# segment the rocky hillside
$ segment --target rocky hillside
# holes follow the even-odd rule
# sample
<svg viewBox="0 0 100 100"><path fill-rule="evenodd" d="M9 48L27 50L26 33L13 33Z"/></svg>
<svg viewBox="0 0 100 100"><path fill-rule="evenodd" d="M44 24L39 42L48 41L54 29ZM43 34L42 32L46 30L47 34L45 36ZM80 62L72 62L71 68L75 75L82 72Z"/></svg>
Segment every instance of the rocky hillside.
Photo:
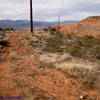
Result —
<svg viewBox="0 0 100 100"><path fill-rule="evenodd" d="M100 37L100 16L92 16L87 18L83 20L81 20L81 21L76 23L72 23L68 24L69 23L63 24L61 26L61 30L65 32L67 31L68 32L72 32L79 35L90 35L98 37Z"/></svg>
<svg viewBox="0 0 100 100"><path fill-rule="evenodd" d="M91 23L92 22L97 23L95 22L99 23L100 21L100 16L91 16L81 21L82 22L90 22Z"/></svg>

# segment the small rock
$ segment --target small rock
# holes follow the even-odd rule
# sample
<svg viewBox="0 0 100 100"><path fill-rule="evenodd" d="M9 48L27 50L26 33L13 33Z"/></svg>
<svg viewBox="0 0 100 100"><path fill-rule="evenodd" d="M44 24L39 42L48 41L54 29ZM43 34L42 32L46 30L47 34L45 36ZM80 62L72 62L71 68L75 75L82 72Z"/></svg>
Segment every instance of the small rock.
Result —
<svg viewBox="0 0 100 100"><path fill-rule="evenodd" d="M32 58L36 55L30 55L31 59Z"/></svg>
<svg viewBox="0 0 100 100"><path fill-rule="evenodd" d="M80 99L84 99L84 96L82 95L81 94Z"/></svg>
<svg viewBox="0 0 100 100"><path fill-rule="evenodd" d="M62 54L58 60L59 61L69 60L73 57L69 54L63 54L63 56Z"/></svg>
<svg viewBox="0 0 100 100"><path fill-rule="evenodd" d="M80 99L87 99L88 95L86 94L82 95L81 94Z"/></svg>

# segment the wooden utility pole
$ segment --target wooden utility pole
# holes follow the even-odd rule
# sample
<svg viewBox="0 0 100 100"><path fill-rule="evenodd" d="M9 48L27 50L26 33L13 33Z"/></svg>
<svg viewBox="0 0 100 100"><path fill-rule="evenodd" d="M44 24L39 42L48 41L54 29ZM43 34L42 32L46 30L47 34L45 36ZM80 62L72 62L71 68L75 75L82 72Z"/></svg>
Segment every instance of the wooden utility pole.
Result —
<svg viewBox="0 0 100 100"><path fill-rule="evenodd" d="M59 33L61 28L60 16L59 17L58 21L59 19Z"/></svg>
<svg viewBox="0 0 100 100"><path fill-rule="evenodd" d="M79 22L77 22L77 33L80 34L79 27Z"/></svg>
<svg viewBox="0 0 100 100"><path fill-rule="evenodd" d="M32 4L32 0L30 0L30 30L32 34L33 32L33 9Z"/></svg>

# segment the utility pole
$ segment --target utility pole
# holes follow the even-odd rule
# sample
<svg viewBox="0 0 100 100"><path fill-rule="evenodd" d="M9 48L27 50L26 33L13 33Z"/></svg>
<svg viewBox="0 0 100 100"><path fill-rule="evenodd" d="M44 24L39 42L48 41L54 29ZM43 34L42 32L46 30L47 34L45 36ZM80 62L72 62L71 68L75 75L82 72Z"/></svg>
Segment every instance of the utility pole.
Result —
<svg viewBox="0 0 100 100"><path fill-rule="evenodd" d="M77 22L77 33L79 34L80 33L79 28L79 22Z"/></svg>
<svg viewBox="0 0 100 100"><path fill-rule="evenodd" d="M58 19L59 23L59 31L60 33L61 26L60 17L60 15Z"/></svg>
<svg viewBox="0 0 100 100"><path fill-rule="evenodd" d="M33 32L33 9L32 4L32 0L30 0L30 30L32 34Z"/></svg>

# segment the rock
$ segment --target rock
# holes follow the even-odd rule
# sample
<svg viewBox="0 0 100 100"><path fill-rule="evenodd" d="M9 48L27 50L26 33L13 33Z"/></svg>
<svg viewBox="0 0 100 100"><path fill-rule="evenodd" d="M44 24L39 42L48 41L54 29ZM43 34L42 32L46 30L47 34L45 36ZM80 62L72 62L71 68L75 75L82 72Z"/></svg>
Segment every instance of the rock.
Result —
<svg viewBox="0 0 100 100"><path fill-rule="evenodd" d="M47 63L55 63L64 62L66 60L70 60L72 57L68 54L63 54L63 55L55 53L48 53L40 55L39 60L40 58L40 61Z"/></svg>
<svg viewBox="0 0 100 100"><path fill-rule="evenodd" d="M60 56L58 60L60 62L67 60L71 60L72 56L69 54L64 54Z"/></svg>
<svg viewBox="0 0 100 100"><path fill-rule="evenodd" d="M81 94L80 99L84 99L84 96L82 95Z"/></svg>
<svg viewBox="0 0 100 100"><path fill-rule="evenodd" d="M80 99L82 100L83 99L87 99L88 97L88 95L86 94L84 94L80 96Z"/></svg>
<svg viewBox="0 0 100 100"><path fill-rule="evenodd" d="M34 58L36 56L34 55L30 55L31 58Z"/></svg>
<svg viewBox="0 0 100 100"><path fill-rule="evenodd" d="M41 62L50 63L56 63L59 57L59 55L55 53L54 54L52 53L46 53L48 54L44 54L40 55L39 59Z"/></svg>

